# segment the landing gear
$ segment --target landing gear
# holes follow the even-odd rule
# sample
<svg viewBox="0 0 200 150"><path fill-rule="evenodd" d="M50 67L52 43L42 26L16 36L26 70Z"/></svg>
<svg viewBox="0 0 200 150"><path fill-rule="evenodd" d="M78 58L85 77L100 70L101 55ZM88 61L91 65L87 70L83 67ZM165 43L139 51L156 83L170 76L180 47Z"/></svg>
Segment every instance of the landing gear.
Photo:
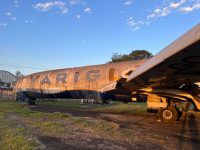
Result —
<svg viewBox="0 0 200 150"><path fill-rule="evenodd" d="M33 99L29 100L28 101L29 106L34 105L35 105L35 100L31 100Z"/></svg>
<svg viewBox="0 0 200 150"><path fill-rule="evenodd" d="M35 105L35 101L28 101L28 105L31 106L31 105Z"/></svg>
<svg viewBox="0 0 200 150"><path fill-rule="evenodd" d="M19 92L21 93L17 93L16 96L16 101L23 102L26 100L26 97L23 92Z"/></svg>
<svg viewBox="0 0 200 150"><path fill-rule="evenodd" d="M161 108L159 112L159 116L161 120L162 121L166 123L169 123L174 122L178 120L178 115L179 117L178 110L172 105L171 105L166 108Z"/></svg>
<svg viewBox="0 0 200 150"><path fill-rule="evenodd" d="M27 97L27 95L26 95L22 92L18 93L16 95L16 101L23 102L27 102L29 106L30 105L35 105L35 103L36 99L34 98Z"/></svg>

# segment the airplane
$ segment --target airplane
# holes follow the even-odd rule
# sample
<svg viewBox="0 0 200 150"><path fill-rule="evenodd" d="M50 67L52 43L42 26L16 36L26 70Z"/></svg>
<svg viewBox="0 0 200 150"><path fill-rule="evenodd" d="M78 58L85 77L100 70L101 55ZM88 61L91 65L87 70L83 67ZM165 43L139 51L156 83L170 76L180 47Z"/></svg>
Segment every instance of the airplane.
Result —
<svg viewBox="0 0 200 150"><path fill-rule="evenodd" d="M141 95L145 96L147 101L147 110L150 112L156 110L161 120L165 122L173 122L179 119L179 118L184 111L188 111L191 103L196 111L200 111L200 89L196 83L200 82L200 23L169 45L156 55L147 60L139 60L115 63L110 63L99 65L53 70L36 73L24 77L16 83L15 90L17 100L27 100L31 106L34 104L36 99L57 98L62 99L100 99L105 101L109 100L118 101L131 101L129 100L139 101L140 94Z"/></svg>

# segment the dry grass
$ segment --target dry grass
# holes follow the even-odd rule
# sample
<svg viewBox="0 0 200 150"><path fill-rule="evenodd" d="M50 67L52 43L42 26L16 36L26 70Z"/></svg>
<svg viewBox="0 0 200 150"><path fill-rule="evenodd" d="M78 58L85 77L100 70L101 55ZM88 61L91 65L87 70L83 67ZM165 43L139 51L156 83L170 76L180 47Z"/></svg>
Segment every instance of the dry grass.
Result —
<svg viewBox="0 0 200 150"><path fill-rule="evenodd" d="M33 149L37 147L43 147L40 142L37 141L37 135L57 137L58 138L66 138L66 136L71 136L70 134L76 133L77 131L86 132L91 135L96 135L111 139L124 139L129 140L132 138L130 134L127 130L120 128L118 124L116 123L99 119L95 119L82 117L74 117L69 115L65 113L58 112L54 113L49 113L35 112L30 110L25 104L12 101L0 101L0 146L2 150L26 150ZM145 106L143 105L136 105L116 103L112 105L105 105L101 107L98 104L98 107L90 106L88 110L92 111L103 112L120 113L125 112L129 114L137 112L137 110ZM75 102L67 106L70 102L58 101L47 101L47 105L52 105L56 104L57 107L63 107L71 109L77 109L81 107L79 103ZM45 102L40 102L40 105L45 104Z"/></svg>

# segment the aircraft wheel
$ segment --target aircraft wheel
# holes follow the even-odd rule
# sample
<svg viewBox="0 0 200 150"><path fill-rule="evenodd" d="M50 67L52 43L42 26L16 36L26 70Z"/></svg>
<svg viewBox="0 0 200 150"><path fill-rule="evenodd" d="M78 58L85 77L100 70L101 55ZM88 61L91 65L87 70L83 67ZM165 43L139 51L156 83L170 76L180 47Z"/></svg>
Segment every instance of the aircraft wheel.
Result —
<svg viewBox="0 0 200 150"><path fill-rule="evenodd" d="M30 99L29 97L28 104L31 105L35 105L35 99Z"/></svg>
<svg viewBox="0 0 200 150"><path fill-rule="evenodd" d="M29 101L28 104L31 105L35 105L35 101Z"/></svg>
<svg viewBox="0 0 200 150"><path fill-rule="evenodd" d="M166 123L171 123L177 121L178 117L178 113L177 109L173 106L171 106L173 105L169 106L166 108L161 108L160 113L159 111L159 116L162 121Z"/></svg>
<svg viewBox="0 0 200 150"><path fill-rule="evenodd" d="M22 93L17 93L16 96L16 101L25 101L26 98L24 94L21 92Z"/></svg>

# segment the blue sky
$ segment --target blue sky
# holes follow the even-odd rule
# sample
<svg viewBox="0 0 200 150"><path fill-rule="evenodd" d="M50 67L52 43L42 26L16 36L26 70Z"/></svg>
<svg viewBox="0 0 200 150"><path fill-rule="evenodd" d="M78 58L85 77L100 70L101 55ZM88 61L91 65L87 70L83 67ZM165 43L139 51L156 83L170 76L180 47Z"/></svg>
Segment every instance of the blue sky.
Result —
<svg viewBox="0 0 200 150"><path fill-rule="evenodd" d="M109 61L113 53L129 53L133 50L138 49L145 49L155 54L157 53L200 21L200 0L0 0L0 70L7 70L14 73L18 70L25 74L51 69L100 64L105 63Z"/></svg>

